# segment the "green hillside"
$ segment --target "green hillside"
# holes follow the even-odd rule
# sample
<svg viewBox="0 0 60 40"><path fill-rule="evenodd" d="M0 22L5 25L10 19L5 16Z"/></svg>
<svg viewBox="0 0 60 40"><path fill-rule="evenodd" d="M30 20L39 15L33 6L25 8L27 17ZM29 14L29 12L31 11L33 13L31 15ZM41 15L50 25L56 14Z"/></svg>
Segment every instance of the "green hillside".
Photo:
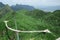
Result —
<svg viewBox="0 0 60 40"><path fill-rule="evenodd" d="M12 10L10 6L8 5L4 5L4 7L0 6L1 7L0 12L0 40L16 40L16 32L11 31L6 28L4 22L2 21L8 20L9 22L8 23L9 27L10 27L14 29L16 29L15 25L15 21L16 21L17 27L18 30L29 31L35 31L48 29L53 33L43 33L45 32L39 33L19 33L20 40L54 40L59 37L60 37L60 17L59 13L60 15L60 10L57 10L53 12L46 12L42 10L35 9L31 11L29 11L24 9L20 9L22 10L16 11ZM1 3L0 2L0 4L1 4Z"/></svg>

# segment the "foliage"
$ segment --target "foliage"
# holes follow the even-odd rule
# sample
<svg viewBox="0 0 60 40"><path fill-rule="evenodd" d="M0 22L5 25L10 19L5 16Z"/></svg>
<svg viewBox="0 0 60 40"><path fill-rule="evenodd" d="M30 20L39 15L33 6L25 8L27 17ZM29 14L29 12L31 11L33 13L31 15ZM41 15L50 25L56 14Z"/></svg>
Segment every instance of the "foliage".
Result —
<svg viewBox="0 0 60 40"><path fill-rule="evenodd" d="M60 14L60 11L58 10L51 13L51 12L44 12L44 11L36 9L35 10L29 11L24 9L24 10L16 11L15 13L9 6L5 6L4 9L1 10L0 12L0 16L1 14L5 16L1 16L1 18L0 18L0 34L1 36L0 36L1 40L8 40L9 38L13 40L16 39L16 35L15 35L15 32L13 32L7 29L8 31L6 32L6 27L5 27L5 24L3 23L4 20L9 20L8 24L11 28L16 29L16 27L15 27L15 20L17 24L17 26L19 30L27 30L28 31L28 30L44 30L44 29L49 29L52 32L52 34L46 33L44 34L44 33L19 33L19 36L21 40L30 40L30 39L34 39L34 40L55 40L56 38L60 36L59 32L60 33L60 19L59 19L60 17L59 14ZM6 10L8 10L6 11ZM7 33L9 33L7 34ZM5 15L4 15L5 14ZM9 36L9 37L8 37Z"/></svg>

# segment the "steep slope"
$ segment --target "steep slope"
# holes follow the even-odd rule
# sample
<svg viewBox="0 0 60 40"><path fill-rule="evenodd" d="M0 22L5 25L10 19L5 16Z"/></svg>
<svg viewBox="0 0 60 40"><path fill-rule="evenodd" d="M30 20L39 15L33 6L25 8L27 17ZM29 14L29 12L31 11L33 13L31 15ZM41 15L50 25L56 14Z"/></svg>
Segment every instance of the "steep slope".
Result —
<svg viewBox="0 0 60 40"><path fill-rule="evenodd" d="M35 10L30 11L25 13L26 15L31 16L34 18L39 19L46 17L44 16L47 15L47 12L45 12L42 10L35 9Z"/></svg>
<svg viewBox="0 0 60 40"><path fill-rule="evenodd" d="M33 11L33 13L31 12L30 13L27 13L27 15L34 17L33 17L41 20L49 24L45 24L48 25L48 29L49 29L58 37L60 36L60 31L59 30L60 30L60 10L57 10L53 12L43 12L39 10L39 11L36 12L36 11ZM40 16L37 16L37 14ZM36 13L36 14L35 13ZM43 23L44 24L44 23ZM45 26L45 25L44 25ZM47 26L46 26L47 27ZM58 34L59 34L59 35Z"/></svg>
<svg viewBox="0 0 60 40"><path fill-rule="evenodd" d="M4 6L6 7L3 7L0 11L0 23L4 21L5 20L11 19L10 18L9 15L12 14L13 10L7 5ZM0 27L2 27L1 25ZM7 18L8 18L9 19L7 19Z"/></svg>
<svg viewBox="0 0 60 40"><path fill-rule="evenodd" d="M57 10L53 12L45 17L45 21L50 24L54 26L54 29L52 29L55 34L59 36L60 36L60 30L59 32L60 28L60 10Z"/></svg>
<svg viewBox="0 0 60 40"><path fill-rule="evenodd" d="M3 21L6 20L10 19L11 18L7 16L9 16L9 14L10 16L13 11L8 5L5 5L0 11L0 37L1 39L0 40L7 40L7 39L6 35L7 37L6 33L6 29ZM9 19L7 19L7 18L8 18Z"/></svg>
<svg viewBox="0 0 60 40"><path fill-rule="evenodd" d="M0 14L0 18L5 15L5 14L13 11L8 5L5 5L2 9L1 7Z"/></svg>
<svg viewBox="0 0 60 40"><path fill-rule="evenodd" d="M10 15L6 17L5 15L2 21L5 20L5 18L9 20L9 22L8 24L10 27L15 29L15 21L16 21L17 24L17 26L19 30L27 30L28 31L28 30L44 30L44 29L48 29L52 31L51 29L53 28L51 27L52 25L51 25L45 22L44 20L41 19L38 20L30 16L25 15L25 13L23 11L18 11L16 13L14 12L10 14L7 14L7 15ZM54 36L55 35L53 31L52 34L49 34L49 33L21 33L19 35L21 40L22 39L22 40L30 40L30 39L34 39L37 40L38 39L38 40L41 40L42 39L42 40L55 40L57 36ZM14 38L13 38L14 36L12 36L14 34L15 35L14 33L9 30L8 30L9 36L12 37L13 39L14 40ZM13 16L12 14L14 14ZM14 20L15 19L15 21ZM36 38L38 38L36 39ZM5 26L5 25L4 26ZM28 36L29 35L29 36Z"/></svg>
<svg viewBox="0 0 60 40"><path fill-rule="evenodd" d="M41 19L45 17L47 17L47 19L48 19L48 16L50 17L49 15L52 15L50 14L48 15L48 16L46 16L46 14L45 15L43 11L41 12L41 11L34 11L33 13L39 14L38 15L35 15L33 14L33 15L29 16L24 13L30 13L27 10L21 10L16 12L11 12L10 11L0 19L0 24L2 25L0 27L2 28L0 29L1 32L3 30L4 33L7 33L5 32L6 30L5 30L6 29L5 26L3 22L4 20L9 20L9 23L8 24L12 28L17 29L15 28L15 20L17 24L17 27L19 30L27 30L28 31L28 30L44 30L44 29L49 29L52 32L52 34L49 34L49 33L19 33L20 39L22 39L22 40L30 40L30 39L34 39L34 40L55 40L57 37L59 37L60 35L57 34L57 33L55 33L56 32L56 29L55 29L56 27L54 25L50 24L50 22L48 22L48 20L46 21L46 19ZM15 37L15 32L12 32L12 31L8 30L8 33L11 39L12 38L13 40L17 38ZM4 35L7 37L5 39L7 40L9 39L6 34L3 34ZM2 38L4 38L4 36ZM9 15L7 16L7 15ZM38 15L40 15L38 16ZM37 18L39 18L37 19ZM41 14L40 14L41 13ZM43 14L42 13L43 13ZM57 15L57 14L56 14ZM32 17L33 16L33 17ZM53 16L54 17L54 16ZM52 21L51 21L52 22ZM58 31L59 32L59 31ZM2 34L1 34L2 35ZM29 36L28 35L29 35ZM3 40L4 40L4 39Z"/></svg>
<svg viewBox="0 0 60 40"><path fill-rule="evenodd" d="M46 21L47 19L49 23L49 21L54 23L51 23L52 25L57 26L59 25L60 27L59 23L60 25L59 21L60 23L59 19L60 21L60 10L57 10L55 11L49 15L47 16Z"/></svg>

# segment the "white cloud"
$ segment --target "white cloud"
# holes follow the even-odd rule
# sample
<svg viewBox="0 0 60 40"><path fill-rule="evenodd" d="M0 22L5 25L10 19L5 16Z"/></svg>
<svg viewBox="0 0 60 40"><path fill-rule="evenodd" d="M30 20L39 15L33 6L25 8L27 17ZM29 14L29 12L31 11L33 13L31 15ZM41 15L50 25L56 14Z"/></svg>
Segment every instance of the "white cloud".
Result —
<svg viewBox="0 0 60 40"><path fill-rule="evenodd" d="M17 4L22 4L35 6L55 6L60 5L60 0L0 0L2 2L6 4L12 5Z"/></svg>

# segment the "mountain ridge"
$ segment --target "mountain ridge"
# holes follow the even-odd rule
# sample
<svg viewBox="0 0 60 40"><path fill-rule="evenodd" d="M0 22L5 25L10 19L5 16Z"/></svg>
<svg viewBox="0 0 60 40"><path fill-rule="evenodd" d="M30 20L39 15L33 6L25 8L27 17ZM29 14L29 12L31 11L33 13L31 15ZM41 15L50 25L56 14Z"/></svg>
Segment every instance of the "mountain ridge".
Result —
<svg viewBox="0 0 60 40"><path fill-rule="evenodd" d="M12 9L16 11L17 10L23 10L21 9L30 10L34 10L35 8L31 6L27 5L21 5L17 4L10 7L12 8Z"/></svg>

